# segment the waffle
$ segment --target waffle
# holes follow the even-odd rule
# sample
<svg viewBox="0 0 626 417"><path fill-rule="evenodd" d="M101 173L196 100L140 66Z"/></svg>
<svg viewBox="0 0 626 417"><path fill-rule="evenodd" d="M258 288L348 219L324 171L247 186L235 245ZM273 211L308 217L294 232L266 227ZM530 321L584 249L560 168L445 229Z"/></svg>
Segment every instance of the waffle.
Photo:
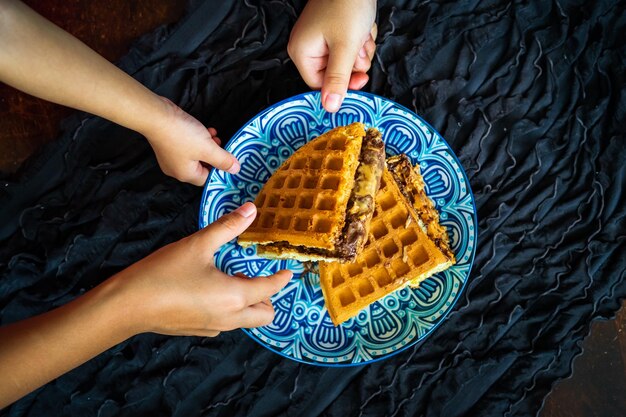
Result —
<svg viewBox="0 0 626 417"><path fill-rule="evenodd" d="M327 308L333 323L337 325L354 316L363 308L409 283L418 283L432 275L449 267L455 261L445 255L425 232L413 205L406 197L389 170L385 170L382 177L380 188L375 200L375 211L370 226L369 241L353 263L320 262L320 281Z"/></svg>
<svg viewBox="0 0 626 417"><path fill-rule="evenodd" d="M353 260L365 244L368 224L373 212L373 200L378 187L384 164L384 146L378 132L371 129L366 133L363 123L354 123L347 126L336 128L312 140L300 148L282 164L261 189L255 201L258 212L257 217L248 229L239 237L238 242L241 246L257 245L257 255L268 258L290 258L303 261L332 260L342 261ZM366 165L361 161L372 143L379 144L378 173L364 172ZM371 194L369 212L362 210L355 214L359 206L358 192L365 189ZM350 242L345 239L352 224L361 224L362 232L356 234ZM365 173L369 175L366 187L361 187ZM376 138L370 137L377 134Z"/></svg>
<svg viewBox="0 0 626 417"><path fill-rule="evenodd" d="M439 219L439 214L435 207L433 202L427 195L425 191L425 184L422 176L420 175L419 166L413 167L410 161L406 155L401 154L387 159L387 166L395 181L400 187L403 194L412 204L415 211L418 216L418 223L422 229L441 251L453 264L456 262L454 254L449 245L449 238L445 227L440 224ZM408 284L414 287L419 286L420 281L414 280Z"/></svg>

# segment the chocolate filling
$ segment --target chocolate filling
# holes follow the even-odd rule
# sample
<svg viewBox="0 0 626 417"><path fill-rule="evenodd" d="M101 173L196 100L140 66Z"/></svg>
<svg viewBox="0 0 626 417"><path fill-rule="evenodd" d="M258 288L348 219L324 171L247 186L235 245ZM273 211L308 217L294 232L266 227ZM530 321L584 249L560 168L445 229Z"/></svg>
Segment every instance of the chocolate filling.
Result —
<svg viewBox="0 0 626 417"><path fill-rule="evenodd" d="M409 200L413 206L415 203L415 198L414 194L408 191L410 172L412 168L411 162L405 154L401 154L388 158L387 163L388 169L394 179L398 185L402 194Z"/></svg>
<svg viewBox="0 0 626 417"><path fill-rule="evenodd" d="M367 223L373 214L374 208L374 197L380 185L380 180L385 164L385 152L381 134L378 130L371 128L367 131L362 143L358 166L355 175L355 184L348 202L344 228L335 243L335 251L325 249L291 245L287 242L275 242L263 246L269 249L274 249L279 251L283 249L294 249L300 253L339 259L343 261L351 261L356 258L357 252L364 244L367 236Z"/></svg>
<svg viewBox="0 0 626 417"><path fill-rule="evenodd" d="M295 249L298 253L310 255L317 255L327 257L338 257L337 253L326 249L309 247L301 245L292 245L286 241L281 241L277 242L272 242L271 244L263 245L258 245L265 248L277 250L279 253L284 249Z"/></svg>
<svg viewBox="0 0 626 417"><path fill-rule="evenodd" d="M413 167L408 157L404 154L400 154L387 159L387 165L388 169L398 186L402 194L410 201L412 206L416 208L417 213L427 230L428 235L448 259L453 259L454 255L451 250L447 241L442 241L441 237L437 237L437 233L431 230L431 224L438 225L438 220L435 216L435 208L431 205L422 205L422 209L417 208L415 196L419 193L423 199L428 199L423 190L419 190L415 184L411 180L411 176Z"/></svg>
<svg viewBox="0 0 626 417"><path fill-rule="evenodd" d="M361 150L359 166L355 175L355 186L348 202L346 219L344 228L336 243L336 250L341 258L354 259L357 254L357 250L364 245L367 233L367 222L371 219L374 209L374 197L380 185L380 180L385 164L385 152L381 134L378 130L370 128L366 133Z"/></svg>

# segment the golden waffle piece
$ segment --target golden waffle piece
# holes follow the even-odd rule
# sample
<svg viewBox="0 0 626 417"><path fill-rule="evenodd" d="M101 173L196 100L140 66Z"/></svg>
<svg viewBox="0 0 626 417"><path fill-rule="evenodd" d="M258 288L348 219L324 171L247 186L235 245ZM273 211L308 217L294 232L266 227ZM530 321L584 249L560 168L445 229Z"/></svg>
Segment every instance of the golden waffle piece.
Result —
<svg viewBox="0 0 626 417"><path fill-rule="evenodd" d="M418 217L418 223L422 229L448 259L454 264L456 263L455 257L449 245L449 237L445 227L439 223L439 214L433 202L426 194L424 180L420 173L419 165L413 166L406 155L400 154L387 159L387 163L389 171L396 182L407 199L412 202L413 207ZM414 280L409 283L413 287L418 287L421 281L419 280Z"/></svg>
<svg viewBox="0 0 626 417"><path fill-rule="evenodd" d="M265 184L255 200L258 212L256 219L248 229L238 238L238 243L245 247L257 243L257 255L268 258L291 258L303 261L326 259L341 259L332 255L337 250L335 246L345 224L347 207L355 182L355 174L358 166L365 129L362 123L354 123L347 126L336 128L317 137L300 148L284 162Z"/></svg>
<svg viewBox="0 0 626 417"><path fill-rule="evenodd" d="M370 225L369 240L354 262L349 263L327 262L320 262L320 281L326 305L333 323L337 325L354 316L363 308L411 282L420 282L432 275L449 267L453 263L428 236L420 225L418 216L412 204L405 196L389 171L385 170L381 181L381 185L375 200L375 211Z"/></svg>

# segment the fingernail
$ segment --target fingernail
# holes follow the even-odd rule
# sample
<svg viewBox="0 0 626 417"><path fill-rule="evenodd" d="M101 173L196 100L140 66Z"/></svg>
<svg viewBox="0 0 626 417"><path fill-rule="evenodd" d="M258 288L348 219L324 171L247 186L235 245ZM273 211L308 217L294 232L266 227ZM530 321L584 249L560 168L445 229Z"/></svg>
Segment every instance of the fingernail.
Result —
<svg viewBox="0 0 626 417"><path fill-rule="evenodd" d="M366 58L367 57L367 53L364 47L362 47L359 52L359 56L362 58Z"/></svg>
<svg viewBox="0 0 626 417"><path fill-rule="evenodd" d="M234 174L238 173L240 169L240 165L238 161L238 160L235 159L232 165L228 170L229 173Z"/></svg>
<svg viewBox="0 0 626 417"><path fill-rule="evenodd" d="M338 111L341 105L342 101L342 96L338 94L328 94L327 98L326 99L326 107L327 111L331 112L335 112Z"/></svg>
<svg viewBox="0 0 626 417"><path fill-rule="evenodd" d="M251 216L256 212L256 208L254 204L249 202L247 202L241 206L237 209L236 210L237 213L246 218L250 217Z"/></svg>

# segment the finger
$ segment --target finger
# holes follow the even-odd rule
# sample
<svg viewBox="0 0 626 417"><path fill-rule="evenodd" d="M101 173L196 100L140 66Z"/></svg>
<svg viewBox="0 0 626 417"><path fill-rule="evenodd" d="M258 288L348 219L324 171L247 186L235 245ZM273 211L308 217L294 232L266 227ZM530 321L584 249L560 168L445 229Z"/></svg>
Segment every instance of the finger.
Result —
<svg viewBox="0 0 626 417"><path fill-rule="evenodd" d="M321 61L316 63L311 62L307 65L296 65L297 69L305 83L312 89L318 89L322 88L323 83L324 79L324 69L317 69L317 67L325 68L327 59L325 58L315 58L310 61Z"/></svg>
<svg viewBox="0 0 626 417"><path fill-rule="evenodd" d="M290 40L287 47L288 54L293 62L305 83L310 87L314 89L319 89L322 87L323 79L323 70L326 66L327 60L326 56L311 56L307 54L312 50L316 50L317 41L313 45L309 45L308 48L297 48L294 43Z"/></svg>
<svg viewBox="0 0 626 417"><path fill-rule="evenodd" d="M273 320L275 313L273 306L260 302L246 308L239 313L236 318L238 327L251 328L258 327L270 324Z"/></svg>
<svg viewBox="0 0 626 417"><path fill-rule="evenodd" d="M234 174L239 173L240 165L235 156L222 148L212 140L206 142L206 144L201 155L202 161L218 169Z"/></svg>
<svg viewBox="0 0 626 417"><path fill-rule="evenodd" d="M351 75L351 78L349 84L349 88L354 90L358 90L364 87L367 83L370 77L366 74L361 72L356 72Z"/></svg>
<svg viewBox="0 0 626 417"><path fill-rule="evenodd" d="M185 181L197 186L204 186L208 177L210 170L206 167L200 162L196 162L195 169L193 176L189 178L185 178Z"/></svg>
<svg viewBox="0 0 626 417"><path fill-rule="evenodd" d="M325 71L322 89L322 102L325 109L330 112L335 112L339 110L347 91L350 78L358 53L360 45L356 47L343 43L332 46L329 45L329 53L328 64Z"/></svg>
<svg viewBox="0 0 626 417"><path fill-rule="evenodd" d="M368 39L363 45L359 52L359 54L353 67L353 72L366 72L370 69L372 60L374 55L376 46L370 35L368 35Z"/></svg>
<svg viewBox="0 0 626 417"><path fill-rule="evenodd" d="M234 276L246 279L250 279L250 277L245 274L241 272L236 272L234 275ZM272 305L271 300L269 297L265 299L260 301L260 303L263 303L270 306Z"/></svg>
<svg viewBox="0 0 626 417"><path fill-rule="evenodd" d="M374 57L375 52L376 48L376 44L373 38L371 36L365 43L363 47L368 58L371 61Z"/></svg>
<svg viewBox="0 0 626 417"><path fill-rule="evenodd" d="M297 69L305 83L312 89L319 89L322 87L324 79L324 71L322 70L315 69L315 65L304 65L302 66L296 65Z"/></svg>
<svg viewBox="0 0 626 417"><path fill-rule="evenodd" d="M208 240L207 244L211 249L212 253L221 246L235 238L248 228L256 216L256 208L253 203L247 202L232 212L224 215L219 218L214 222L205 227L201 232L202 238Z"/></svg>
<svg viewBox="0 0 626 417"><path fill-rule="evenodd" d="M365 73L370 69L371 65L371 60L367 56L367 54L365 58L359 57L357 57L357 59L354 64L352 71L357 73L362 72L360 73Z"/></svg>
<svg viewBox="0 0 626 417"><path fill-rule="evenodd" d="M378 29L377 24L375 23L373 23L370 33L370 35L373 41L375 41L377 37Z"/></svg>
<svg viewBox="0 0 626 417"><path fill-rule="evenodd" d="M213 140L216 144L221 145L221 139L217 137L217 131L214 127L210 127L207 129Z"/></svg>
<svg viewBox="0 0 626 417"><path fill-rule="evenodd" d="M274 274L266 277L256 277L252 279L243 279L239 281L241 286L240 289L244 295L246 301L246 305L250 306L266 300L286 286L287 284L293 276L293 272L286 270L281 270Z"/></svg>

